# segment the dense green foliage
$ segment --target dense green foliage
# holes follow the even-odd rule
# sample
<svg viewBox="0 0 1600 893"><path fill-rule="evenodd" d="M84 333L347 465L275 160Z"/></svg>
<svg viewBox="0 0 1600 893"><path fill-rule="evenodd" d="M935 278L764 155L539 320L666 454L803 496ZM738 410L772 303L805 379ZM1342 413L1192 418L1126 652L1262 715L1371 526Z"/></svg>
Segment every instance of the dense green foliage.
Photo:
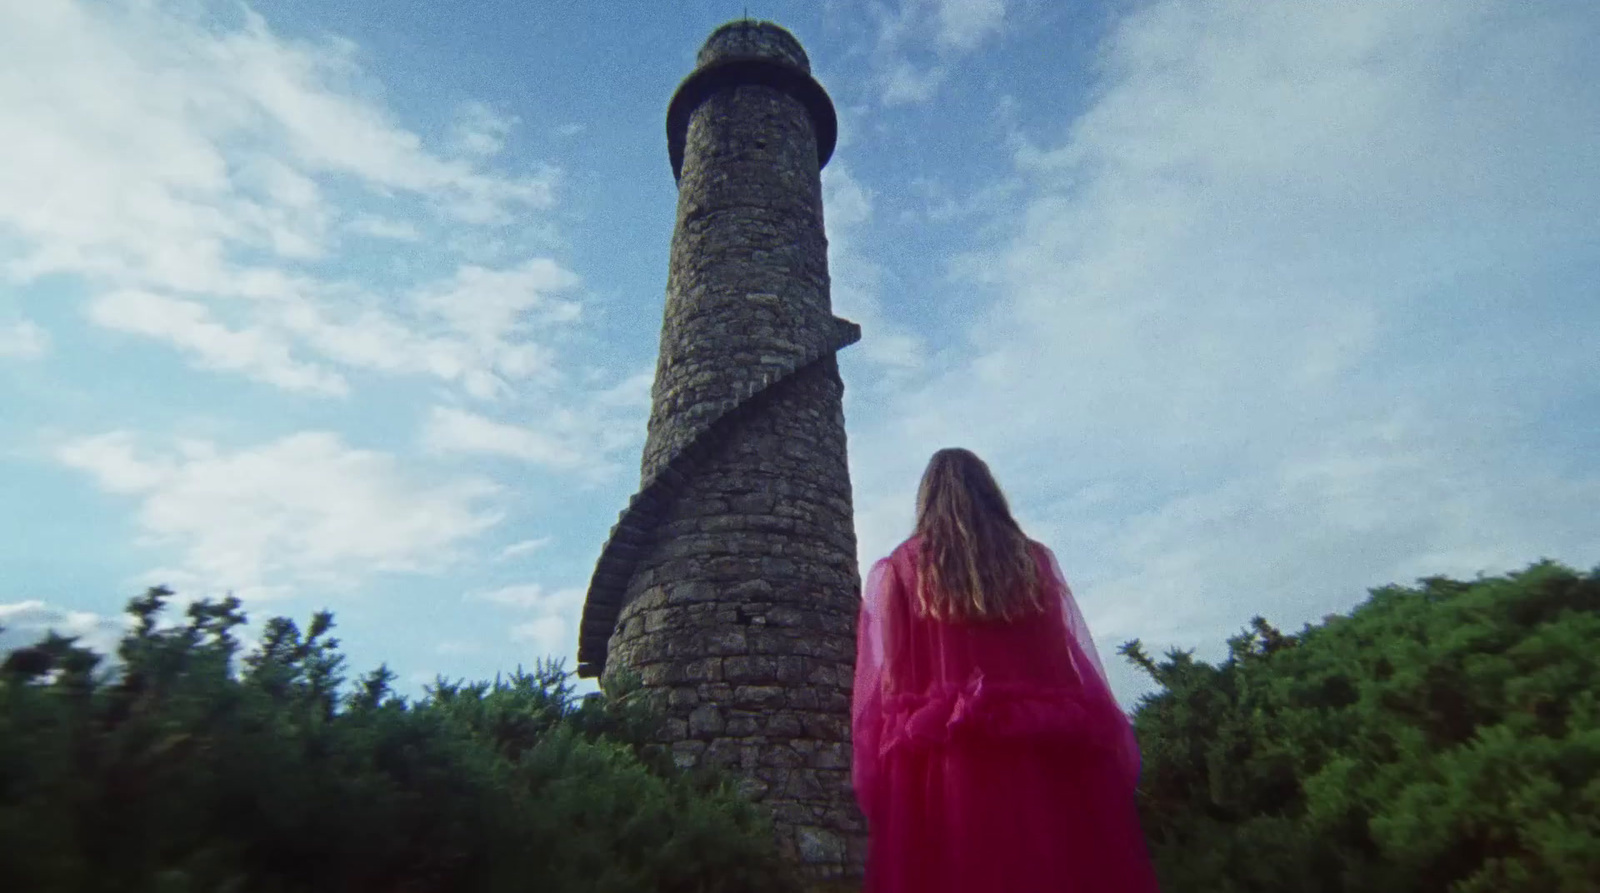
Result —
<svg viewBox="0 0 1600 893"><path fill-rule="evenodd" d="M1600 571L1583 575L1543 562L1517 574L1468 582L1428 578L1415 588L1384 587L1352 613L1286 636L1259 619L1230 643L1230 656L1214 666L1175 651L1157 663L1133 641L1122 649L1164 688L1142 702L1135 718L1145 756L1140 805L1165 890L1213 893L1336 891L1399 893L1576 893L1600 888Z"/></svg>
<svg viewBox="0 0 1600 893"><path fill-rule="evenodd" d="M305 631L281 617L265 623L259 645L243 653L238 602L197 602L177 625L159 623L169 593L158 588L129 603L133 622L112 668L71 640L54 636L9 656L0 672L0 865L5 889L37 891L777 891L797 889L759 813L716 778L685 775L650 740L653 719L624 689L577 700L566 673L550 664L488 684L437 683L415 703L393 694L385 668L346 684L329 614L317 614ZM1201 893L1577 893L1600 888L1600 578L1544 562L1517 574L1465 582L1439 578L1378 590L1356 610L1289 636L1258 617L1215 666L1178 651L1153 661L1135 640L1122 649L1162 687L1140 703L1135 720L1145 755L1140 807L1165 889Z"/></svg>
<svg viewBox="0 0 1600 893"><path fill-rule="evenodd" d="M665 754L647 744L651 721L623 691L580 701L560 668L548 665L489 684L436 684L415 704L391 693L392 674L382 668L345 687L330 614L318 614L304 632L282 617L266 623L259 646L244 655L235 634L243 620L237 601L196 603L177 626L158 623L169 593L159 588L129 603L136 624L122 641L114 671L69 639L55 637L9 656L0 683L0 887L20 891L580 891L780 891L794 888L760 815L714 779L679 774Z"/></svg>

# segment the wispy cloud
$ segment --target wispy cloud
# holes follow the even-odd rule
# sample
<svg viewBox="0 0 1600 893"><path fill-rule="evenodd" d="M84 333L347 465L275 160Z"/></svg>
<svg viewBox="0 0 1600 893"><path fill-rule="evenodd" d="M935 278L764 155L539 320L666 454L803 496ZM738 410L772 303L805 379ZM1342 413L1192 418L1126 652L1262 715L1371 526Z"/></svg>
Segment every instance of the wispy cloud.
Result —
<svg viewBox="0 0 1600 893"><path fill-rule="evenodd" d="M1007 0L931 0L938 26L937 39L941 45L958 51L969 52L977 48L986 40L1002 31L1005 23L1007 8Z"/></svg>
<svg viewBox="0 0 1600 893"><path fill-rule="evenodd" d="M562 470L572 470L585 463L589 457L575 446L547 433L526 427L502 423L468 411L447 407L434 407L424 431L424 443L427 449L438 452L454 452L496 455Z"/></svg>
<svg viewBox="0 0 1600 893"><path fill-rule="evenodd" d="M0 654L33 644L51 633L77 639L78 644L104 655L113 653L128 624L126 617L110 617L92 612L64 609L36 599L0 604Z"/></svg>
<svg viewBox="0 0 1600 893"><path fill-rule="evenodd" d="M405 301L384 303L356 288L335 286L309 278L269 274L235 281L231 286L244 300L232 303L173 297L135 289L110 290L91 301L88 318L100 326L164 342L190 356L202 368L239 374L290 390L335 397L348 394L348 385L339 368L397 375L427 375L456 385L473 398L491 399L507 394L511 387L554 372L555 352L541 337L579 318L580 305L554 295L576 286L577 277L550 259L536 259L501 270L466 264L449 277L420 285ZM233 321L218 319L225 312Z"/></svg>
<svg viewBox="0 0 1600 893"><path fill-rule="evenodd" d="M12 323L0 323L0 359L37 359L47 354L51 346L51 340L45 329L30 321L24 320Z"/></svg>
<svg viewBox="0 0 1600 893"><path fill-rule="evenodd" d="M891 374L914 371L923 365L926 347L910 327L896 324L885 315L881 300L885 268L866 254L874 211L874 196L855 177L846 163L836 161L823 170L824 204L827 210L829 261L833 305L836 313L862 325L864 338L857 350L870 362Z"/></svg>
<svg viewBox="0 0 1600 893"><path fill-rule="evenodd" d="M549 537L538 538L518 541L505 546L499 554L499 560L507 560L529 554L547 547L553 542L553 538Z"/></svg>
<svg viewBox="0 0 1600 893"><path fill-rule="evenodd" d="M514 116L500 115L481 103L473 102L467 104L460 109L451 134L451 147L456 154L469 157L486 158L499 154L505 147L507 137L518 122Z"/></svg>
<svg viewBox="0 0 1600 893"><path fill-rule="evenodd" d="M599 392L599 398L576 405L562 401L542 403L531 414L539 421L534 424L513 423L458 407L436 406L429 411L422 433L422 447L433 454L509 458L553 471L577 474L581 480L598 481L610 478L621 470L624 462L623 453L637 447L644 415L641 407L628 403L608 401L607 396L617 393L615 388Z"/></svg>
<svg viewBox="0 0 1600 893"><path fill-rule="evenodd" d="M513 150L518 118L483 103L465 102L440 133L422 133L404 125L380 100L358 47L340 38L290 39L245 5L205 1L114 4L63 1L0 7L0 125L17 137L0 142L0 277L41 296L64 280L61 300L82 301L82 317L133 351L145 346L176 351L198 369L310 398L410 400L476 406L429 415L423 441L454 461L508 454L590 480L613 471L618 446L635 442L640 415L637 376L618 377L563 353L584 326L582 281L561 260L529 253L528 245L546 244L558 172ZM260 597L310 585L352 585L372 573L440 568L499 517L483 503L497 490L477 476L426 477L394 455L351 447L342 433L290 432L253 445L177 442L135 434L138 407L125 407L114 434L70 438L55 457L133 500L144 543L173 557L154 576L176 585L235 589ZM50 342L32 322L0 329L0 355L37 356ZM520 433L501 417L522 410L550 434Z"/></svg>
<svg viewBox="0 0 1600 893"><path fill-rule="evenodd" d="M885 106L929 101L936 95L956 60L975 51L1005 31L1008 10L1008 0L900 0L894 7L874 7L877 29L875 58L880 99Z"/></svg>
<svg viewBox="0 0 1600 893"><path fill-rule="evenodd" d="M289 341L279 332L260 327L232 328L217 321L207 304L167 297L148 292L128 289L105 293L91 303L87 316L98 325L125 333L162 340L190 355L201 368L234 372L286 389L328 395L344 395L349 391L345 379L324 367L294 359Z"/></svg>
<svg viewBox="0 0 1600 893"><path fill-rule="evenodd" d="M471 598L511 610L522 618L513 622L508 632L510 641L522 646L531 646L538 657L570 657L574 654L577 623L585 592L577 587L552 590L537 584L519 584L477 594Z"/></svg>
<svg viewBox="0 0 1600 893"><path fill-rule="evenodd" d="M173 550L177 562L151 573L152 582L166 582L190 591L215 592L230 589L249 599L281 594L302 583L343 588L374 573L439 571L458 557L461 545L496 524L500 517L482 505L499 488L479 478L428 480L408 470L389 454L349 447L337 435L315 432L295 434L258 447L228 451L206 441L181 441L163 450L140 449L139 438L123 431L64 442L55 453L61 464L90 474L105 490L138 499L136 521L148 546Z"/></svg>
<svg viewBox="0 0 1600 893"><path fill-rule="evenodd" d="M330 364L383 372L432 374L486 397L549 363L522 323L575 318L578 305L548 296L575 286L577 278L549 258L531 258L494 268L464 263L447 279L423 273L393 287L404 299L356 283L326 262L339 232L413 241L438 218L468 228L510 224L515 215L551 207L555 174L546 166L524 176L487 167L502 151L514 121L479 104L467 104L439 150L400 124L360 84L363 74L357 49L341 40L299 41L280 36L248 8L206 3L91 4L68 2L8 5L0 13L0 47L10 60L0 76L0 119L13 137L0 142L0 275L23 284L52 273L79 277L91 295L90 319L107 327L169 343L207 369L236 373L303 393L341 395L348 383Z"/></svg>
<svg viewBox="0 0 1600 893"><path fill-rule="evenodd" d="M209 291L229 277L235 252L260 252L295 259L319 250L329 218L339 213L322 192L322 177L348 177L379 195L404 193L426 200L440 212L470 222L503 221L514 207L548 207L553 197L550 171L519 177L488 173L466 158L436 154L353 86L360 71L355 48L341 41L303 42L281 37L248 9L237 27L202 24L175 4L94 5L60 2L6 5L0 12L0 43L10 60L0 76L0 103L10 137L0 147L0 225L11 231L18 246L2 264L10 277L26 279L57 271L108 278L120 285Z"/></svg>
<svg viewBox="0 0 1600 893"><path fill-rule="evenodd" d="M551 590L539 584L518 584L488 591L474 595L473 599L502 607L523 610L555 610L569 607L574 603L581 603L583 592L578 589L565 589Z"/></svg>
<svg viewBox="0 0 1600 893"><path fill-rule="evenodd" d="M1290 626L1345 607L1368 586L1418 574L1504 569L1546 554L1600 556L1600 533L1586 508L1600 480L1523 438L1583 439L1555 407L1593 403L1600 355L1564 333L1600 325L1593 297L1600 168L1591 164L1600 77L1567 7L1366 3L1295 7L1165 2L1143 5L1118 22L1101 51L1104 77L1090 106L1058 142L1023 146L1014 173L1026 206L1008 211L1010 235L961 259L953 286L993 301L975 312L962 358L900 396L895 412L864 420L851 438L863 556L874 557L903 535L918 470L906 457L958 443L988 455L1034 529L1058 548L1102 640L1140 635L1181 646L1212 642L1262 609Z"/></svg>
<svg viewBox="0 0 1600 893"><path fill-rule="evenodd" d="M410 242L421 239L421 233L415 225L408 221L382 217L377 214L356 214L349 222L347 229L353 233L374 238Z"/></svg>

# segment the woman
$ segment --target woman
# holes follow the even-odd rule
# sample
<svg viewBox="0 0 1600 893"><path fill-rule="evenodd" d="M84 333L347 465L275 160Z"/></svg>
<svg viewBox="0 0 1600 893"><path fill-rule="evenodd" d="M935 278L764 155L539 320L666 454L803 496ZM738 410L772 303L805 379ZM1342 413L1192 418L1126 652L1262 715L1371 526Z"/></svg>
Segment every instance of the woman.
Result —
<svg viewBox="0 0 1600 893"><path fill-rule="evenodd" d="M854 786L870 830L866 893L1093 891L1140 893L1157 890L1134 804L1140 757L1130 723L1116 703L1083 619L1050 551L1025 537L985 463L969 451L949 448L933 455L920 485L915 535L874 566L866 583L859 628L853 711Z"/></svg>

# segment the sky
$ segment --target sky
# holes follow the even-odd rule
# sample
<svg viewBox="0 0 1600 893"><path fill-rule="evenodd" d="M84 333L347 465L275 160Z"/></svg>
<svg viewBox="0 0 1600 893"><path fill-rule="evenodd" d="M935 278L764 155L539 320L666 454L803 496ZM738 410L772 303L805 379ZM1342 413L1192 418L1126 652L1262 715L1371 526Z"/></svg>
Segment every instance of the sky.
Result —
<svg viewBox="0 0 1600 893"><path fill-rule="evenodd" d="M909 533L916 480L934 448L965 445L989 460L1026 529L1058 553L1125 703L1150 687L1110 652L1128 638L1213 659L1254 614L1290 630L1359 604L1369 588L1434 575L1500 574L1548 557L1586 570L1600 564L1600 46L1600 7L1584 0L1437 3L973 0L638 2L315 0L0 0L0 474L0 648L58 629L102 647L117 639L127 599L160 582L189 599L236 593L254 621L331 609L353 672L387 663L411 692L437 676L476 679L574 652L583 592L605 534L637 485L676 198L663 132L666 103L710 30L745 13L789 27L840 113L840 143L823 176L835 312L863 325L864 339L841 356L860 557L865 567Z"/></svg>

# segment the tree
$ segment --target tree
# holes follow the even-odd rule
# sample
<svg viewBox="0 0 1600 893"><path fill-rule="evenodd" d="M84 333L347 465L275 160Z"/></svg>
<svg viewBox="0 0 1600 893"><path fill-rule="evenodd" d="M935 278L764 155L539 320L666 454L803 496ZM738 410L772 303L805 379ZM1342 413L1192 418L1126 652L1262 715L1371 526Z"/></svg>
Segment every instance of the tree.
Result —
<svg viewBox="0 0 1600 893"><path fill-rule="evenodd" d="M440 680L413 704L389 689L394 675L383 666L346 686L332 615L319 612L304 630L283 617L266 622L259 646L241 657L235 630L246 620L236 599L191 604L184 622L164 629L159 622L171 592L154 588L127 606L136 623L120 644L115 668L67 638L51 636L0 669L0 854L8 889L36 891L524 891L781 891L795 888L763 817L719 778L681 774L652 742L653 719L623 685L580 703L563 668L546 663L483 684Z"/></svg>
<svg viewBox="0 0 1600 893"><path fill-rule="evenodd" d="M1134 639L1121 652L1163 687L1137 707L1136 725L1146 758L1139 798L1154 856L1167 888L1204 891L1410 891L1575 893L1600 889L1600 650L1600 570L1584 575L1545 561L1516 574L1465 582L1433 577L1412 588L1386 586L1352 612L1286 636L1259 618L1230 642L1228 658L1213 666L1176 651L1155 662Z"/></svg>

